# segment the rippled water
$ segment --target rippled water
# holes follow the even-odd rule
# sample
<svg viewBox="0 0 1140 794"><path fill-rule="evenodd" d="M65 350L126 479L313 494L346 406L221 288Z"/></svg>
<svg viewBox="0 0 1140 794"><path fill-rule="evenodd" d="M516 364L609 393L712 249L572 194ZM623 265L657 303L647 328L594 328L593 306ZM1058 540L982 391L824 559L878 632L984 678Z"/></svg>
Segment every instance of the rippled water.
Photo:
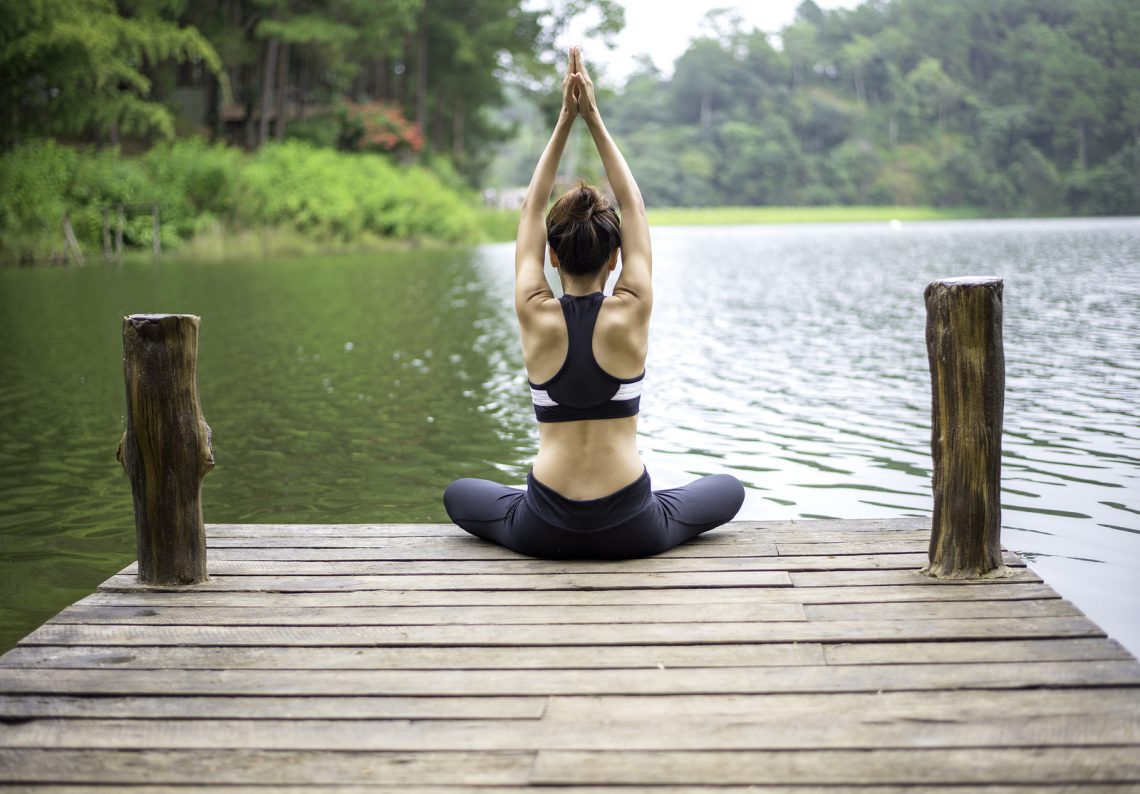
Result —
<svg viewBox="0 0 1140 794"><path fill-rule="evenodd" d="M1136 654L1140 648L1140 220L906 223L899 231L882 224L654 229L655 306L639 441L656 486L666 487L703 473L731 471L749 486L742 519L929 515L929 377L925 352L922 290L935 277L992 273L1004 277L1007 380L1004 449L1004 541ZM444 521L438 493L455 476L482 476L522 483L536 444L510 302L512 247L506 244L465 251L226 265L0 272L0 571L0 650L133 558L129 489L113 458L122 420L120 316L129 312L184 311L203 315L199 375L204 412L213 429L219 465L203 485L207 522Z"/></svg>

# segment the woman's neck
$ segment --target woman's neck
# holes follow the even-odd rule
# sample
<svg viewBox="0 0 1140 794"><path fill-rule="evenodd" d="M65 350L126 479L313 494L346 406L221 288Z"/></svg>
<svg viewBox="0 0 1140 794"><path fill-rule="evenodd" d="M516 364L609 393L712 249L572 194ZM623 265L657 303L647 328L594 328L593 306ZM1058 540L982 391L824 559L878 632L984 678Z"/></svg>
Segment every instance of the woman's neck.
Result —
<svg viewBox="0 0 1140 794"><path fill-rule="evenodd" d="M566 294L580 296L603 291L605 283L605 279L588 281L582 280L562 279L563 292Z"/></svg>

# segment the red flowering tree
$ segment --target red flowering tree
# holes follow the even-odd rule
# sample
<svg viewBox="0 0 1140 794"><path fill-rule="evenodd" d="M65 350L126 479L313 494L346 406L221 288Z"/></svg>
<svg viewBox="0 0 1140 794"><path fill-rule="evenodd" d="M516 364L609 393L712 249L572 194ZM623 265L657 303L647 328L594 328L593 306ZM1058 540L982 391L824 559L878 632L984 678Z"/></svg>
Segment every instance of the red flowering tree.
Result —
<svg viewBox="0 0 1140 794"><path fill-rule="evenodd" d="M409 122L399 107L393 104L377 101L358 103L345 100L339 105L337 114L340 125L339 144L341 149L403 154L419 152L423 147L424 139L419 125Z"/></svg>

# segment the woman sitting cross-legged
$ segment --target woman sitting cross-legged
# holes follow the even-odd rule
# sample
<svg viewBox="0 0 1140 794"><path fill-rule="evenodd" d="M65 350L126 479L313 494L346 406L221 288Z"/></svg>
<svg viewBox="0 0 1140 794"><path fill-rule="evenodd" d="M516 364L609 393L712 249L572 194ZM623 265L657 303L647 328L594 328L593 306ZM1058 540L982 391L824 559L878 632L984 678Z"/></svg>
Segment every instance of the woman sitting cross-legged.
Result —
<svg viewBox="0 0 1140 794"><path fill-rule="evenodd" d="M537 165L521 210L515 257L515 304L533 403L539 425L539 450L524 491L481 479L457 479L444 492L444 505L452 521L468 532L529 556L556 559L623 559L657 554L733 519L745 499L739 480L727 474L704 477L679 488L654 491L636 447L636 431L652 303L650 238L643 200L632 173L602 122L591 81L576 47L571 50L562 88L562 108L554 132ZM544 213L572 124L579 116L586 123L621 211L622 218L599 191L583 183L559 198L544 219ZM542 270L547 247L566 294L555 299ZM622 267L611 296L602 292L608 276L616 267L620 250Z"/></svg>

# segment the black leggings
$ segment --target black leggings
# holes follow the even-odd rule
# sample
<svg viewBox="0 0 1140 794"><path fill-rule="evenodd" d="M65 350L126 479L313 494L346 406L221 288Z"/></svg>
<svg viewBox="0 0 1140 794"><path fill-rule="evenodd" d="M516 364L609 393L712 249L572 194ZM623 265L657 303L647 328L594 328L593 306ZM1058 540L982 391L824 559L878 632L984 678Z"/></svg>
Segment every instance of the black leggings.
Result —
<svg viewBox="0 0 1140 794"><path fill-rule="evenodd" d="M569 500L528 475L526 491L486 480L466 478L450 483L444 494L444 505L452 521L467 532L528 556L550 559L627 559L658 554L733 519L744 501L744 488L736 478L725 474L704 477L682 487L653 492L647 471L637 481L607 496L591 500Z"/></svg>

